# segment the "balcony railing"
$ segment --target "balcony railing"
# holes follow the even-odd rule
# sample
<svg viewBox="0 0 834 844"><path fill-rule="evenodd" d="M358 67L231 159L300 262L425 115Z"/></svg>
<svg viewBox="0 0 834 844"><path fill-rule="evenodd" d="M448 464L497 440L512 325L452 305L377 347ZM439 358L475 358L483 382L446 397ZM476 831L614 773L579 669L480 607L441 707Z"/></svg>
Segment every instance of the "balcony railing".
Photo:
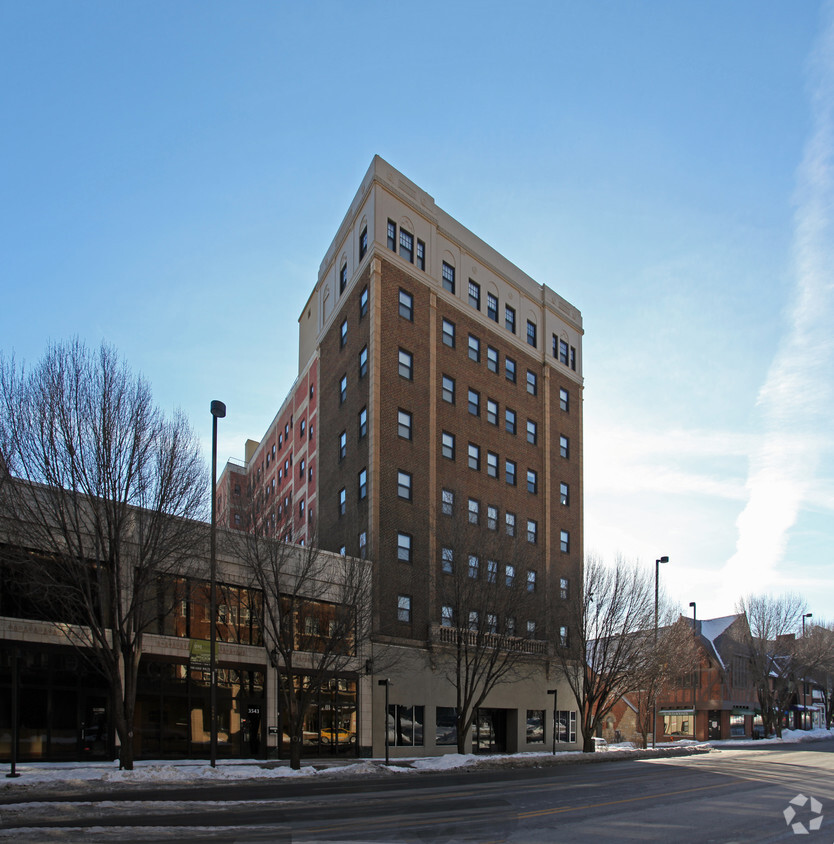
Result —
<svg viewBox="0 0 834 844"><path fill-rule="evenodd" d="M441 644L456 645L459 639L469 647L475 647L481 644L488 648L498 648L517 651L532 655L546 655L548 650L546 641L515 636L511 637L458 628L439 625L432 625L431 632L432 641Z"/></svg>

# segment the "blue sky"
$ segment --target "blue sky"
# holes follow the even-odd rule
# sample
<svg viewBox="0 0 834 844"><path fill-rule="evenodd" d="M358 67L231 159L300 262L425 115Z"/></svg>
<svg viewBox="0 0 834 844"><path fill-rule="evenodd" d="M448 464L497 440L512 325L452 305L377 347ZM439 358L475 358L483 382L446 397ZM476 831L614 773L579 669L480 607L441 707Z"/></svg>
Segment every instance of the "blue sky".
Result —
<svg viewBox="0 0 834 844"><path fill-rule="evenodd" d="M220 434L219 458L243 457L243 441L264 433L298 369L296 319L316 278L318 266L375 152L434 196L438 204L528 273L580 307L584 318L586 550L612 560L617 553L651 567L657 555L670 555L662 582L684 609L695 599L700 617L728 614L741 593L795 590L805 595L816 617L834 617L834 56L834 6L829 2L424 2L417 5L368 2L0 2L0 281L0 350L36 361L49 340L78 335L94 344L107 338L148 378L162 407L186 410L209 448L211 398L229 406Z"/></svg>

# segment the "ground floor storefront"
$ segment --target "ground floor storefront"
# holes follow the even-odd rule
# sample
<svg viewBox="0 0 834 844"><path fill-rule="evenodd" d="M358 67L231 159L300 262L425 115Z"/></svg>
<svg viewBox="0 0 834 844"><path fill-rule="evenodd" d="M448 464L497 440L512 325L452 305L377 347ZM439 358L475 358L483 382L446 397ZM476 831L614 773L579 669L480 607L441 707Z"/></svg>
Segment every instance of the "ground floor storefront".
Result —
<svg viewBox="0 0 834 844"><path fill-rule="evenodd" d="M112 717L112 700L106 680L90 661L72 647L46 643L2 642L0 646L0 761L11 761L13 738L17 734L16 758L20 761L70 761L118 758L119 750ZM187 660L149 654L140 661L134 724L134 754L137 759L210 758L210 671L192 667ZM217 672L217 758L289 758L291 741L277 695L277 674L264 664L221 661ZM302 757L358 755L357 677L351 675L330 677L316 694L306 713L301 739ZM17 720L14 724L13 695L17 693Z"/></svg>

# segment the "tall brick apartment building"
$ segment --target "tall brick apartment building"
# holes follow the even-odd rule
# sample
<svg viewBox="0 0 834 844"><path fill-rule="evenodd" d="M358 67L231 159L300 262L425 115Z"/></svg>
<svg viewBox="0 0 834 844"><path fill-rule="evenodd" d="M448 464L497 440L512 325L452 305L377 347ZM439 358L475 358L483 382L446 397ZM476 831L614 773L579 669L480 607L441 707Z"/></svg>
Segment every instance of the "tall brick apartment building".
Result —
<svg viewBox="0 0 834 844"><path fill-rule="evenodd" d="M233 528L240 519L238 493L250 484L278 497L279 505L292 520L294 541L316 540L323 549L371 559L374 564L374 647L388 656L368 661L369 672L384 664L392 706L414 726L407 753L442 751L448 708L454 705L455 689L433 670L431 645L449 622L437 585L445 563L441 535L451 512L485 533L500 534L512 558L489 563L525 579L534 599L527 618L512 619L520 635L540 644L541 674L493 692L475 725L475 749L524 750L550 737L553 699L547 687L558 687L561 718L570 725L569 698L546 654L568 635L566 606L581 586L583 551L582 476L582 323L579 311L546 286L537 283L434 204L434 199L381 159L375 157L320 267L318 280L299 319L299 377L261 442L247 441L244 464L229 462L220 485L220 511ZM379 753L384 741L382 690L373 684L378 700L359 703L364 717L374 716L373 752Z"/></svg>

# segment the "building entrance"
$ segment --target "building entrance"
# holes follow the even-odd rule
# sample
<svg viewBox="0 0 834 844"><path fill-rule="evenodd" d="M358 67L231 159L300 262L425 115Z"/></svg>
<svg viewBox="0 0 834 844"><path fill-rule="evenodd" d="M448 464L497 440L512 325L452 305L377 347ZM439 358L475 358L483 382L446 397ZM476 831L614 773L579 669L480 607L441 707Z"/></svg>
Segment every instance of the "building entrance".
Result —
<svg viewBox="0 0 834 844"><path fill-rule="evenodd" d="M507 709L478 709L473 726L473 753L499 753L506 752L507 744Z"/></svg>

